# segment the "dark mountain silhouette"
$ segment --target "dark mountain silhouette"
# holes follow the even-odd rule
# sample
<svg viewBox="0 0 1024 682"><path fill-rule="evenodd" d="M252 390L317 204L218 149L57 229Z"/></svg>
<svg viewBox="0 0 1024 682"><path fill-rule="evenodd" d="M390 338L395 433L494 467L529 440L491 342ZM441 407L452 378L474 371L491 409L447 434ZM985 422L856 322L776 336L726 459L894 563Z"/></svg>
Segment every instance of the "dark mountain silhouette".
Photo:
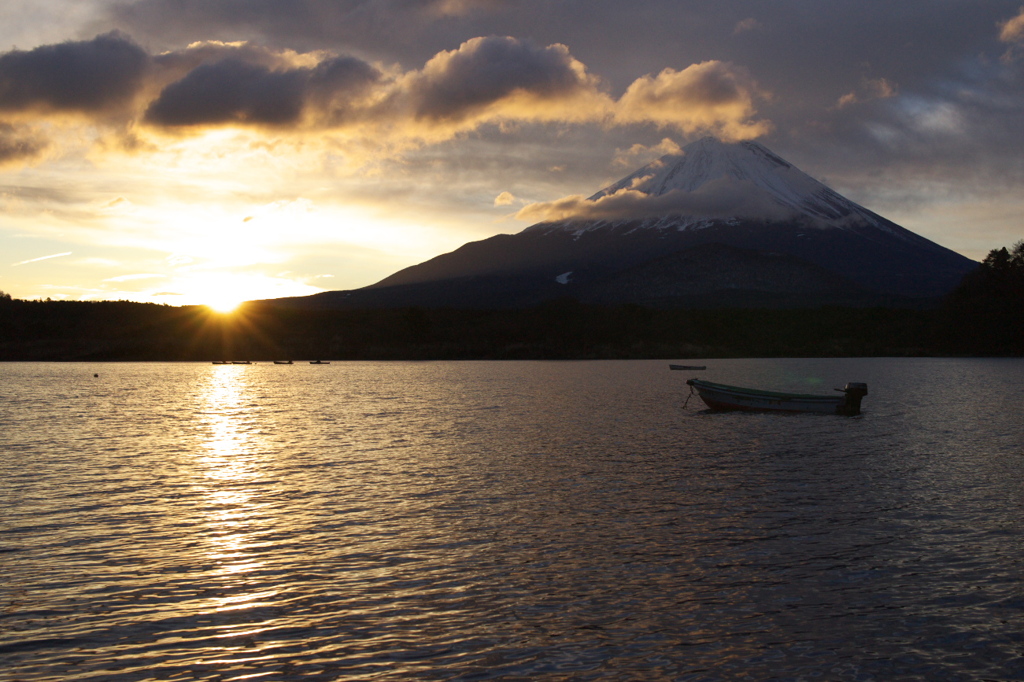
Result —
<svg viewBox="0 0 1024 682"><path fill-rule="evenodd" d="M402 270L369 287L287 300L294 305L333 308L422 306L476 308L525 307L556 298L571 297L587 303L630 303L662 307L803 307L825 305L925 305L950 292L977 263L905 229L834 192L756 142L727 144L708 137L642 168L578 204L578 217L536 224L515 235L496 235Z"/></svg>

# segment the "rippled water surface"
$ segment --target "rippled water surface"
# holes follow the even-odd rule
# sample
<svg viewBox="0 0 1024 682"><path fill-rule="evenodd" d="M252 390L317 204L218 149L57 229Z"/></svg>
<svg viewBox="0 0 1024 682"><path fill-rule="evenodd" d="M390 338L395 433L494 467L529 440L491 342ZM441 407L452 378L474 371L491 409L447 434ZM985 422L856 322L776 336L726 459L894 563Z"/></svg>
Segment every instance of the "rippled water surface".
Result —
<svg viewBox="0 0 1024 682"><path fill-rule="evenodd" d="M300 680L369 679L925 680L1024 679L1024 360L859 359L855 360L712 360L701 377L725 383L826 393L848 381L865 381L870 391L860 418L711 413L687 393L687 373L671 372L664 361L361 363L229 366L178 363L116 364L0 363L0 680Z"/></svg>

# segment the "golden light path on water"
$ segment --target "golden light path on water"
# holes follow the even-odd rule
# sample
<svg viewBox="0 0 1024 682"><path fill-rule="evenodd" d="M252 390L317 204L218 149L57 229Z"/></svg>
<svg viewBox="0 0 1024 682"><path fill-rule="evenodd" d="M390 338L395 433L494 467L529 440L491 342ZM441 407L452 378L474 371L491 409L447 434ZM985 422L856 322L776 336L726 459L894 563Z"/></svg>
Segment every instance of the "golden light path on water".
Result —
<svg viewBox="0 0 1024 682"><path fill-rule="evenodd" d="M244 486L259 476L255 466L259 449L251 429L245 428L249 419L245 405L246 396L245 373L229 371L214 371L209 378L209 384L201 396L205 430L209 433L202 452L197 453L197 469L205 479L200 485L209 502L205 509L207 529L211 534L205 536L211 545L211 558L221 565L225 574L243 573L262 566L261 562L252 560L248 554L251 519L258 517L255 501L251 492ZM236 597L229 601L235 604L244 603L244 599Z"/></svg>
<svg viewBox="0 0 1024 682"><path fill-rule="evenodd" d="M209 599L209 609L216 614L271 606L279 591L249 577L267 567L267 562L260 558L261 544L258 535L276 521L269 514L254 485L265 478L261 471L262 460L270 455L270 448L259 437L255 390L250 374L240 366L212 366L196 397L198 422L197 429L203 438L195 452L195 488L204 499L201 509L203 518L202 537L208 559L216 568L209 577L230 593ZM245 663L252 666L269 657L259 655L250 638L239 647L236 638L247 638L272 628L274 622L250 623L222 626L221 638L235 640L235 646L224 645L222 654L248 648L253 655L222 660L215 655L204 663L215 665Z"/></svg>

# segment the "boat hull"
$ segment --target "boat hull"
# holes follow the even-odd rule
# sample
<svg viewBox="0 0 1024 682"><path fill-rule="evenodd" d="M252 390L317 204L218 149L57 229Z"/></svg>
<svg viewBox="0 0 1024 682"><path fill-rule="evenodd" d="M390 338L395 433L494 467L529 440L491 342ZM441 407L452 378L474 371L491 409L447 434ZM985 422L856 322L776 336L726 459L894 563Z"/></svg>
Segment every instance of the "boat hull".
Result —
<svg viewBox="0 0 1024 682"><path fill-rule="evenodd" d="M724 385L690 378L687 382L710 409L724 411L779 412L853 415L860 413L860 400L866 393L866 387L860 388L863 384L848 384L846 389L842 389L842 395L831 396L774 392Z"/></svg>

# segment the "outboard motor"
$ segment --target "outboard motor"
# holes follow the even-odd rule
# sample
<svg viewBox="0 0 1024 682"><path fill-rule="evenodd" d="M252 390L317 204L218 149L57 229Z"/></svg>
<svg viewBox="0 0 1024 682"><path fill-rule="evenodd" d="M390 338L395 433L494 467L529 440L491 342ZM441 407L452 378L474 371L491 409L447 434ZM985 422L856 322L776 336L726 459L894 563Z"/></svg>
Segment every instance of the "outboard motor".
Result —
<svg viewBox="0 0 1024 682"><path fill-rule="evenodd" d="M849 382L842 391L845 393L845 400L836 408L836 413L840 415L849 416L859 415L861 411L861 400L868 394L867 383Z"/></svg>

